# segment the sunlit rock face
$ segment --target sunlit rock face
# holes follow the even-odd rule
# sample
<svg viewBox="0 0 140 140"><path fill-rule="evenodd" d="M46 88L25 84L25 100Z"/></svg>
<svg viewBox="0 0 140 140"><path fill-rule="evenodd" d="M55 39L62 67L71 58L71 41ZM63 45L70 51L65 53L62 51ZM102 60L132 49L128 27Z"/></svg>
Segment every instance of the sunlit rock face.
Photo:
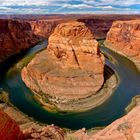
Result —
<svg viewBox="0 0 140 140"><path fill-rule="evenodd" d="M16 54L31 47L40 41L40 38L33 34L30 24L25 22L13 20L7 19L0 19L0 62L4 61L6 59L12 55Z"/></svg>
<svg viewBox="0 0 140 140"><path fill-rule="evenodd" d="M24 140L24 137L22 133L19 128L19 127L14 120L13 120L5 113L1 110L0 111L0 140Z"/></svg>
<svg viewBox="0 0 140 140"><path fill-rule="evenodd" d="M100 89L104 81L104 58L100 51L98 47L98 42L94 39L94 35L91 32L85 25L85 24L80 22L74 21L70 21L70 22L59 24L55 29L52 35L49 37L47 49L36 55L36 56L22 71L22 78L26 85L34 91L39 94L44 96L53 102L65 102L85 98L94 94Z"/></svg>
<svg viewBox="0 0 140 140"><path fill-rule="evenodd" d="M131 20L129 21L118 21L114 22L110 30L107 35L106 43L107 47L108 47L126 56L132 60L137 66L140 70L140 20Z"/></svg>

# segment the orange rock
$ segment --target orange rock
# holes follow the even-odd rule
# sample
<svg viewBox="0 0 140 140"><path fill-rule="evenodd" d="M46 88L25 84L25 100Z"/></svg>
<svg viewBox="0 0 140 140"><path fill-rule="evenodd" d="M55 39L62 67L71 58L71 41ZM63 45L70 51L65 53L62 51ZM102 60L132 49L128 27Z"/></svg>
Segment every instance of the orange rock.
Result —
<svg viewBox="0 0 140 140"><path fill-rule="evenodd" d="M131 20L129 21L118 21L114 22L110 30L107 35L106 43L107 47L108 47L126 56L134 62L140 70L140 20Z"/></svg>
<svg viewBox="0 0 140 140"><path fill-rule="evenodd" d="M55 29L52 35L50 36L49 41L48 48L40 53L36 55L36 56L22 71L22 78L26 85L36 92L48 99L54 103L63 102L67 102L72 100L76 100L88 97L96 93L101 87L104 81L104 57L100 52L98 46L98 42L94 39L94 35L91 32L85 25L85 24L80 22L74 21L65 23L59 24Z"/></svg>

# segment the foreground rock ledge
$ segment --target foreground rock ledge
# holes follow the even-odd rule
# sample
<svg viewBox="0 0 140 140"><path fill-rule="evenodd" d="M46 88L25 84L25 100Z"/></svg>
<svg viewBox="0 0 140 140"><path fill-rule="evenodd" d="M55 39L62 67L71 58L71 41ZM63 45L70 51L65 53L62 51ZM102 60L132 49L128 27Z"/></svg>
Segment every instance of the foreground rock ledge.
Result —
<svg viewBox="0 0 140 140"><path fill-rule="evenodd" d="M112 26L110 30L107 35L106 44L106 46L110 48L119 53L124 55L130 59L135 63L139 70L140 70L140 20L131 20L129 21L115 21Z"/></svg>
<svg viewBox="0 0 140 140"><path fill-rule="evenodd" d="M5 113L0 109L0 140L24 140L24 136L22 132L21 132L19 127L14 120L13 120Z"/></svg>
<svg viewBox="0 0 140 140"><path fill-rule="evenodd" d="M54 31L54 33L50 36L49 41L48 48L40 53L38 53L34 59L25 67L23 68L22 73L22 78L26 85L33 90L36 94L38 99L42 102L46 102L46 106L48 101L55 105L59 103L66 103L79 100L96 94L101 88L103 84L104 80L104 56L100 52L98 46L98 42L94 39L94 35L91 32L85 25L85 24L80 22L74 21L65 23L59 24Z"/></svg>

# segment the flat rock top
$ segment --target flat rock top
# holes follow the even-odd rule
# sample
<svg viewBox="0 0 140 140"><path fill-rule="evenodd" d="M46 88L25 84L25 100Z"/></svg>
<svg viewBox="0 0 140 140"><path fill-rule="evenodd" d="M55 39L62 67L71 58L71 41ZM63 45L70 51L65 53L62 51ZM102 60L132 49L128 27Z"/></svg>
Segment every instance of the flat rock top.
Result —
<svg viewBox="0 0 140 140"><path fill-rule="evenodd" d="M98 42L94 38L94 36L85 24L80 22L75 21L72 21L60 24L55 28L55 30L49 38L48 45L47 49L37 54L35 58L28 64L28 66L23 69L22 74L22 78L26 85L35 91L45 93L46 95L49 94L49 96L54 97L61 99L65 100L70 99L77 99L84 98L96 93L101 87L104 81L104 57L100 52L98 46Z"/></svg>

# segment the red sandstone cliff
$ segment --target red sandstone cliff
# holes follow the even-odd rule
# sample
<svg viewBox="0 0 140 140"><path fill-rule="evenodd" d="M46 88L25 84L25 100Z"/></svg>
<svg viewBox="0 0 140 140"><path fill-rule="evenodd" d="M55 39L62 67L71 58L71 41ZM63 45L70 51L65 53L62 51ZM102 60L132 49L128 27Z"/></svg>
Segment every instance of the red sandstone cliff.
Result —
<svg viewBox="0 0 140 140"><path fill-rule="evenodd" d="M12 55L13 55L22 51L34 45L39 42L40 38L33 34L31 27L29 23L13 20L2 20L1 18L0 23L0 62L1 62L6 59Z"/></svg>
<svg viewBox="0 0 140 140"><path fill-rule="evenodd" d="M36 35L39 35L43 37L48 38L54 30L56 26L60 23L63 23L67 21L74 20L85 23L87 27L89 27L92 32L94 35L96 39L105 39L107 34L107 33L111 27L113 21L120 20L126 20L139 19L140 17L139 15L103 15L88 15L84 14L86 15L59 15L37 16L33 16L33 17L29 15L29 18L28 16L22 17L31 24L33 30ZM17 18L21 19L21 17L19 17Z"/></svg>
<svg viewBox="0 0 140 140"><path fill-rule="evenodd" d="M132 20L128 21L118 21L114 22L109 32L108 31L106 42L106 46L124 55L133 61L137 66L140 70L140 20Z"/></svg>
<svg viewBox="0 0 140 140"><path fill-rule="evenodd" d="M0 140L23 140L24 138L23 134L22 133L19 128L19 127L14 120L13 120L5 113L1 110L0 111Z"/></svg>

